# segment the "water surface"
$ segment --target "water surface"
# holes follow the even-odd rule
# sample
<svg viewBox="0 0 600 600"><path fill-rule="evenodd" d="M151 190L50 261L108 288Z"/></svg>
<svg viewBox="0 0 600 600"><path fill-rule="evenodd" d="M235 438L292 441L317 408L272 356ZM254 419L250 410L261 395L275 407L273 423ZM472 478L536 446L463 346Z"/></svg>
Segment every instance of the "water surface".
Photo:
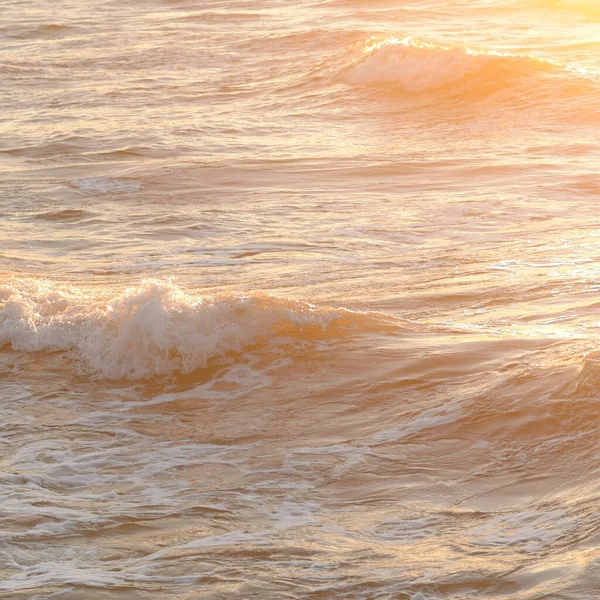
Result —
<svg viewBox="0 0 600 600"><path fill-rule="evenodd" d="M452 0L254 0L143 0L133 3L6 0L0 10L0 486L0 597L12 600L195 599L592 599L598 595L600 547L598 510L600 234L597 206L600 103L600 10L586 0Z"/></svg>

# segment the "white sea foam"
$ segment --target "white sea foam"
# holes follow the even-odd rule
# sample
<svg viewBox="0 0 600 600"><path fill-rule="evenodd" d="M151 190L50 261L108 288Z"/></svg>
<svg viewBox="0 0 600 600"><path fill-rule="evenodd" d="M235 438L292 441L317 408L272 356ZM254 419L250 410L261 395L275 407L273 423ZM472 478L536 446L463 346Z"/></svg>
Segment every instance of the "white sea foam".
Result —
<svg viewBox="0 0 600 600"><path fill-rule="evenodd" d="M250 392L268 386L272 383L272 378L264 372L253 369L247 365L234 365L223 373L219 373L209 381L184 392L174 392L160 394L146 401L134 401L129 405L137 407L143 405L147 406L165 404L176 401L187 400L232 401ZM127 407L125 403L119 403L121 407ZM218 389L221 385L222 389Z"/></svg>
<svg viewBox="0 0 600 600"><path fill-rule="evenodd" d="M205 366L213 359L274 338L289 339L303 336L310 339L317 337L332 323L359 318L358 313L315 306L262 293L209 296L190 295L170 283L150 281L107 299L100 295L70 287L59 287L47 282L29 279L22 279L0 286L0 346L10 345L17 351L71 351L87 371L98 377L113 379L136 379L168 374L176 371L188 373Z"/></svg>
<svg viewBox="0 0 600 600"><path fill-rule="evenodd" d="M117 524L132 514L146 518L165 516L192 508L218 512L227 510L226 502L216 499L208 492L192 489L190 481L181 475L182 469L192 469L197 466L216 465L236 471L245 470L246 458L240 458L239 453L249 450L247 446L159 442L148 446L148 440L121 432L118 445L114 440L79 444L54 440L33 441L21 447L10 460L10 467L14 472L0 476L0 492L4 498L2 509L4 516L16 521L26 517L26 525L3 533L5 541L28 541L50 536L56 539L75 531L100 529ZM114 419L123 420L125 416L118 414Z"/></svg>
<svg viewBox="0 0 600 600"><path fill-rule="evenodd" d="M374 536L384 541L400 544L406 544L431 537L438 533L436 520L432 517L420 517L422 518L392 520L379 523L373 530Z"/></svg>
<svg viewBox="0 0 600 600"><path fill-rule="evenodd" d="M458 421L463 415L463 410L459 402L449 402L443 405L424 410L419 413L412 419L407 417L406 422L402 426L391 429L382 430L372 437L372 443L375 445L394 443L416 435L426 430L432 429Z"/></svg>
<svg viewBox="0 0 600 600"><path fill-rule="evenodd" d="M317 522L316 515L320 512L320 507L315 503L309 503L301 504L287 500L278 505L268 508L262 512L272 520L275 521L275 528L279 531L287 530L286 529L316 524Z"/></svg>
<svg viewBox="0 0 600 600"><path fill-rule="evenodd" d="M113 179L106 177L87 177L72 181L74 186L87 193L97 194L120 193L131 193L141 190L141 183L136 181L127 180Z"/></svg>
<svg viewBox="0 0 600 600"><path fill-rule="evenodd" d="M576 526L578 522L576 518L567 516L566 510L557 509L545 512L533 510L492 518L486 524L470 529L469 534L476 543L483 546L520 546L527 552L535 552L550 546Z"/></svg>

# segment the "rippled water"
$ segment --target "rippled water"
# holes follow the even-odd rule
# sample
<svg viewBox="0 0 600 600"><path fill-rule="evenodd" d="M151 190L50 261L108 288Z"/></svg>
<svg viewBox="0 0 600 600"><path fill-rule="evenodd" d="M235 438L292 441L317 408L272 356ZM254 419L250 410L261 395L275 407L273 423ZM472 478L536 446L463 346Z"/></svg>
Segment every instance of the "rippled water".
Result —
<svg viewBox="0 0 600 600"><path fill-rule="evenodd" d="M597 213L600 105L600 9L592 0L302 0L294 4L280 0L141 0L134 3L6 0L0 8L0 595L10 600L215 599L595 599L600 593L599 441L600 227Z"/></svg>

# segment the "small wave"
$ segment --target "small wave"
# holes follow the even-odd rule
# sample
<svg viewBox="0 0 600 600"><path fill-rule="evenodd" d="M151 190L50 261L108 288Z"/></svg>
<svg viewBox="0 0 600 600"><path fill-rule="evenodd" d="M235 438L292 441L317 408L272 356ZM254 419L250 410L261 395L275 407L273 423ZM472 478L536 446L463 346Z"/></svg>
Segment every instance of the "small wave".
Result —
<svg viewBox="0 0 600 600"><path fill-rule="evenodd" d="M87 211L80 209L64 209L62 210L45 212L37 214L34 218L39 220L58 221L68 221L77 219L81 219L91 215Z"/></svg>
<svg viewBox="0 0 600 600"><path fill-rule="evenodd" d="M7 37L15 39L33 39L39 37L44 37L53 36L74 29L71 25L64 23L49 23L31 27L14 28L4 27L0 29L0 33L4 33Z"/></svg>
<svg viewBox="0 0 600 600"><path fill-rule="evenodd" d="M73 287L59 287L48 282L32 279L21 279L0 286L0 347L10 345L14 350L46 352L71 351L84 367L85 374L108 379L144 379L176 372L189 373L208 364L212 360L255 344L266 343L276 337L300 338L314 341L333 325L344 327L369 321L369 316L343 309L321 308L303 302L277 297L264 293L242 294L231 293L212 296L200 296L187 293L170 283L150 281L108 299Z"/></svg>
<svg viewBox="0 0 600 600"><path fill-rule="evenodd" d="M534 56L487 51L477 51L464 47L449 47L422 42L408 38L400 39L391 37L381 40L371 40L365 48L365 54L350 70L348 80L351 84L358 85L380 84L384 83L396 85L405 91L415 93L446 88L474 78L479 86L484 82L494 86L505 87L508 82L532 74L548 73L553 71L574 72L586 77L592 74Z"/></svg>

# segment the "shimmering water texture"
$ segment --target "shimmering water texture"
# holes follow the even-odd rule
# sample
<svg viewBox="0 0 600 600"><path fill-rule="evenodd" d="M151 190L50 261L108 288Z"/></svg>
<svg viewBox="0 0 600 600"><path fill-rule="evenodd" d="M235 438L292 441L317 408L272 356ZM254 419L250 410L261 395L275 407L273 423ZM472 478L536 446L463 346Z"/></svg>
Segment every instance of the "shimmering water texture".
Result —
<svg viewBox="0 0 600 600"><path fill-rule="evenodd" d="M600 595L600 267L598 140L600 120L600 9L592 0L299 0L141 0L134 2L5 0L0 7L0 598L11 600L473 600L596 600Z"/></svg>

